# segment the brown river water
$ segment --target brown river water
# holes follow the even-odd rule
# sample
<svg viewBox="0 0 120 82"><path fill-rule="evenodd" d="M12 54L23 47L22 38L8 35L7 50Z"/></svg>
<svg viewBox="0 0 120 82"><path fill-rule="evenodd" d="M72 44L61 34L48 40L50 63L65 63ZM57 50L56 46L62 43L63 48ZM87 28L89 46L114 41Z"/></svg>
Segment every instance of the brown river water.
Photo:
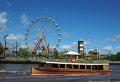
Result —
<svg viewBox="0 0 120 82"><path fill-rule="evenodd" d="M32 76L30 75L30 71L32 64L0 64L0 82L120 82L120 65L110 65L110 69L113 71L112 74L108 75L78 75L68 76L70 75L62 76Z"/></svg>

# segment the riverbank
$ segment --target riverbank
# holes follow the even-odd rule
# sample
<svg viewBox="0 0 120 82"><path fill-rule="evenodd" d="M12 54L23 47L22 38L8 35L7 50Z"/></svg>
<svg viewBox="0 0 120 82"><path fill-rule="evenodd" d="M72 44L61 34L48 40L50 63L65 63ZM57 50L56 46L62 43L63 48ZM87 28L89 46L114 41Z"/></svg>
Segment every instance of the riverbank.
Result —
<svg viewBox="0 0 120 82"><path fill-rule="evenodd" d="M109 64L112 65L120 65L120 61L109 61Z"/></svg>
<svg viewBox="0 0 120 82"><path fill-rule="evenodd" d="M41 62L50 61L51 61L54 62L52 61L57 62L72 62L70 60L64 59L53 59L39 58L15 58L7 57L9 58L1 59L0 60L0 64L37 64ZM86 60L76 59L76 62L87 63L109 63L111 65L120 65L120 61L115 61L101 60Z"/></svg>

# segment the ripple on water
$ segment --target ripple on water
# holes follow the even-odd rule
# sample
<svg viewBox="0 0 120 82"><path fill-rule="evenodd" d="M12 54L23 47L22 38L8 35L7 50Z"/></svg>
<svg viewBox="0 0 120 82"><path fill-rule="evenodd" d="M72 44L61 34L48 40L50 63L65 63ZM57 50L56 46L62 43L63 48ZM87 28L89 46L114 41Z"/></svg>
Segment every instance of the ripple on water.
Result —
<svg viewBox="0 0 120 82"><path fill-rule="evenodd" d="M18 64L20 65L15 66L17 65L3 65L1 66L0 64L0 82L3 82L4 79L4 82L12 82L14 79L14 82L19 82L17 81L22 82L96 82L100 81L98 82L102 81L100 82L105 81L120 81L120 72L119 68L120 70L120 65L112 65L111 64L110 69L113 70L113 74L107 75L87 75L71 76L31 76L30 74L30 70L31 64L30 66L28 65L22 65ZM8 70L9 66L14 66L10 68L10 71L9 68ZM2 70L3 69L5 70Z"/></svg>

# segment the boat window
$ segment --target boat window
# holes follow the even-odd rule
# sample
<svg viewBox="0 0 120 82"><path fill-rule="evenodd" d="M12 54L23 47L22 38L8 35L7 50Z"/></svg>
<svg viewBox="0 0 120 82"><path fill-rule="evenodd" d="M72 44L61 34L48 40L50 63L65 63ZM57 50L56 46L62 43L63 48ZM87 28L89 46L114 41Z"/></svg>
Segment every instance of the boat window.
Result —
<svg viewBox="0 0 120 82"><path fill-rule="evenodd" d="M67 68L71 68L72 70L72 65L71 64L67 64Z"/></svg>
<svg viewBox="0 0 120 82"><path fill-rule="evenodd" d="M86 67L87 69L91 69L91 65L87 65Z"/></svg>
<svg viewBox="0 0 120 82"><path fill-rule="evenodd" d="M52 64L53 69L54 68L58 68L58 64Z"/></svg>
<svg viewBox="0 0 120 82"><path fill-rule="evenodd" d="M65 64L60 64L60 68L65 68Z"/></svg>
<svg viewBox="0 0 120 82"><path fill-rule="evenodd" d="M78 65L73 65L74 69L78 69Z"/></svg>
<svg viewBox="0 0 120 82"><path fill-rule="evenodd" d="M80 65L80 69L85 69L85 65Z"/></svg>
<svg viewBox="0 0 120 82"><path fill-rule="evenodd" d="M103 70L103 65L98 65L98 70Z"/></svg>
<svg viewBox="0 0 120 82"><path fill-rule="evenodd" d="M92 68L93 70L97 70L97 65L93 65Z"/></svg>
<svg viewBox="0 0 120 82"><path fill-rule="evenodd" d="M40 67L44 67L45 63L40 63L39 65Z"/></svg>

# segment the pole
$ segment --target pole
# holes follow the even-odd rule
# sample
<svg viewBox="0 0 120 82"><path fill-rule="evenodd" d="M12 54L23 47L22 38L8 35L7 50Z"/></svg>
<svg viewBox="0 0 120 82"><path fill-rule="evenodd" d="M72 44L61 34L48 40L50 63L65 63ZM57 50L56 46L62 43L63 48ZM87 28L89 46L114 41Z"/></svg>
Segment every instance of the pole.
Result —
<svg viewBox="0 0 120 82"><path fill-rule="evenodd" d="M13 51L12 51L14 54L14 44L13 47Z"/></svg>
<svg viewBox="0 0 120 82"><path fill-rule="evenodd" d="M16 42L16 57L17 55L17 50L18 44L16 40Z"/></svg>
<svg viewBox="0 0 120 82"><path fill-rule="evenodd" d="M4 54L4 58L5 58L6 52L6 38L4 38L5 44Z"/></svg>
<svg viewBox="0 0 120 82"><path fill-rule="evenodd" d="M51 58L50 51L50 45L48 41L48 52L49 58Z"/></svg>
<svg viewBox="0 0 120 82"><path fill-rule="evenodd" d="M8 35L9 34L5 35L3 39L4 39L5 44L4 53L4 57L5 59L6 51L6 38Z"/></svg>

